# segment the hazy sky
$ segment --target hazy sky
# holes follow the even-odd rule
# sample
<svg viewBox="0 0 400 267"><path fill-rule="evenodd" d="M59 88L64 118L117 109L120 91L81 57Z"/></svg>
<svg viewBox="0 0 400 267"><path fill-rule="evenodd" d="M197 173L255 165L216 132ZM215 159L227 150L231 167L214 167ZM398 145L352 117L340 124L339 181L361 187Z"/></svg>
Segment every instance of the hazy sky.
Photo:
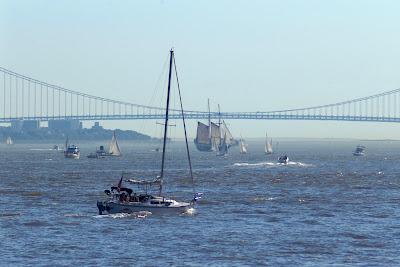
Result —
<svg viewBox="0 0 400 267"><path fill-rule="evenodd" d="M400 1L347 1L173 1L78 1L64 0L32 1L0 0L0 65L22 74L89 94L141 104L159 105L164 86L164 77L158 82L170 48L174 46L186 109L205 110L208 96L214 109L219 102L223 111L266 111L326 104L373 94L400 87ZM262 137L267 129L272 136L301 137L400 138L400 125L374 123L276 121L229 121L234 134L252 137ZM133 128L154 135L159 133L154 121L136 121L102 122L105 127ZM190 133L193 138L195 121L190 121Z"/></svg>

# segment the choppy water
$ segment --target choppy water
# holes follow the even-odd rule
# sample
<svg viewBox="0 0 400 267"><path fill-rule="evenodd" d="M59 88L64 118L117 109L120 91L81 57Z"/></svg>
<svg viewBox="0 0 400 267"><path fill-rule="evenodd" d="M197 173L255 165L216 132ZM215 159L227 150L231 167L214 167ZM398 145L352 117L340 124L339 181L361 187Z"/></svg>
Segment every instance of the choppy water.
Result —
<svg viewBox="0 0 400 267"><path fill-rule="evenodd" d="M363 142L367 147L367 156L356 158L350 154L357 143L341 141L297 142L281 141L280 150L288 154L293 163L286 166L275 163L278 155L264 156L262 143L250 143L248 155L240 155L235 147L227 158L219 158L211 153L193 152L193 158L197 189L205 195L193 215L162 216L143 213L130 215L124 214L105 216L97 215L96 200L104 198L103 189L117 183L121 172L128 171L139 177L156 177L160 164L160 154L151 150L155 147L148 144L122 143L123 157L119 159L88 160L84 155L92 151L95 144L81 146L83 156L80 160L64 159L61 152L47 150L53 144L43 145L18 144L11 147L0 145L0 265L51 266L131 265L155 266L176 265L199 266L310 265L317 266L335 264L352 266L357 265L372 265L399 266L400 259L400 142ZM171 147L175 154L167 156L166 189L169 194L180 198L190 198L191 185L186 176L186 164L183 146L175 144Z"/></svg>

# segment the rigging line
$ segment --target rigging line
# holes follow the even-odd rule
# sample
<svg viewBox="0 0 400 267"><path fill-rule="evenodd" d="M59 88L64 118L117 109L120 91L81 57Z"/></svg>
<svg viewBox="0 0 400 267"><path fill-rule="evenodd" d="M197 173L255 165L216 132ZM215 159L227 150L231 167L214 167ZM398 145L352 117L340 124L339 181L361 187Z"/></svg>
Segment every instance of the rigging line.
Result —
<svg viewBox="0 0 400 267"><path fill-rule="evenodd" d="M195 187L193 175L191 160L188 142L187 135L185 119L185 117L183 109L183 105L182 100L181 93L178 76L177 69L175 61L175 57L174 55L173 60L177 85L179 96L180 103L181 109L182 118L184 130L186 147L187 155L189 166L190 176L192 181L193 193L195 196Z"/></svg>

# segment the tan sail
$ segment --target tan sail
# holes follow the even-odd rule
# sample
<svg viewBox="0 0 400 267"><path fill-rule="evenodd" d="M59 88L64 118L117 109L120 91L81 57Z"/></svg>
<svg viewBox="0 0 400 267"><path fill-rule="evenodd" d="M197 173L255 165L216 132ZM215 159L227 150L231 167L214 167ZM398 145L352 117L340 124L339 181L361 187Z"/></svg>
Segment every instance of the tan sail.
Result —
<svg viewBox="0 0 400 267"><path fill-rule="evenodd" d="M114 131L113 135L110 145L109 149L109 153L113 156L121 156L121 152L116 138L115 132Z"/></svg>
<svg viewBox="0 0 400 267"><path fill-rule="evenodd" d="M196 139L198 143L203 144L209 144L209 126L200 122L198 122L197 133Z"/></svg>

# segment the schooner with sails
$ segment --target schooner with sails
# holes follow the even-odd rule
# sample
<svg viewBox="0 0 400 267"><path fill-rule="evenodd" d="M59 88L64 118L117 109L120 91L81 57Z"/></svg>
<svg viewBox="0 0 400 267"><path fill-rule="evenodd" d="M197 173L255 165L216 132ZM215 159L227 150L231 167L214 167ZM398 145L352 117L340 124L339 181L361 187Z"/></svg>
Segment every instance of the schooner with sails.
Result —
<svg viewBox="0 0 400 267"><path fill-rule="evenodd" d="M226 155L230 147L239 143L235 140L224 120L221 120L221 114L218 110L219 118L217 123L211 121L210 106L208 100L208 109L209 113L208 120L208 125L203 123L199 121L197 127L197 132L196 137L194 141L196 147L199 151L208 152L216 151L218 155ZM219 110L219 104L217 109Z"/></svg>

